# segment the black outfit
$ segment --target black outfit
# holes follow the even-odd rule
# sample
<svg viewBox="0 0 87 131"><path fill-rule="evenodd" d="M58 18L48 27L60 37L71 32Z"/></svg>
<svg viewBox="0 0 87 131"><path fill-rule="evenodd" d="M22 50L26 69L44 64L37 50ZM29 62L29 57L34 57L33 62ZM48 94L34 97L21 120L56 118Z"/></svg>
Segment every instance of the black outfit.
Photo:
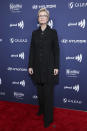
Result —
<svg viewBox="0 0 87 131"><path fill-rule="evenodd" d="M59 46L57 33L55 29L51 29L49 25L48 24L46 28L43 32L41 29L41 27L40 27L32 32L32 36L30 49L29 60L28 69L29 67L33 68L33 72L35 72L31 75L30 75L32 80L36 86L37 88L39 104L40 106L39 111L43 112L44 114L44 119L45 123L53 119L53 88L55 84L58 84L59 80L59 74L55 75L54 74L54 70L55 68L59 69Z"/></svg>

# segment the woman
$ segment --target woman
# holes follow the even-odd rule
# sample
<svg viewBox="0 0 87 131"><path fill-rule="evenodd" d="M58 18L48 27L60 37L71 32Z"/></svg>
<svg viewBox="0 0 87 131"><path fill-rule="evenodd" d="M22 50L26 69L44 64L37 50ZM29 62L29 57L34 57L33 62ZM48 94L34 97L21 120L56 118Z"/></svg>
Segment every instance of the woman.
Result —
<svg viewBox="0 0 87 131"><path fill-rule="evenodd" d="M57 33L55 29L51 29L49 25L48 26L49 16L49 11L45 8L41 8L38 12L38 20L40 27L32 32L32 36L30 50L28 70L30 75L32 79L32 80L37 88L38 99L39 103L39 108L38 115L44 114L44 127L48 127L53 121L53 88L55 84L58 84L59 68L59 47Z"/></svg>

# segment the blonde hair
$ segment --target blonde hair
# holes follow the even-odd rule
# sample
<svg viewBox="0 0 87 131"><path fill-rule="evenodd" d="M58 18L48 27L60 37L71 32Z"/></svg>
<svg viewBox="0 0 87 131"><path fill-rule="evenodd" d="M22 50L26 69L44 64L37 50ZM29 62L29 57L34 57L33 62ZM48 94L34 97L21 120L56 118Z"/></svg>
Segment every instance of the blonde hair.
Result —
<svg viewBox="0 0 87 131"><path fill-rule="evenodd" d="M43 11L47 13L48 18L48 20L50 15L49 12L46 8L40 8L39 12L38 10L38 15L39 17L39 13Z"/></svg>

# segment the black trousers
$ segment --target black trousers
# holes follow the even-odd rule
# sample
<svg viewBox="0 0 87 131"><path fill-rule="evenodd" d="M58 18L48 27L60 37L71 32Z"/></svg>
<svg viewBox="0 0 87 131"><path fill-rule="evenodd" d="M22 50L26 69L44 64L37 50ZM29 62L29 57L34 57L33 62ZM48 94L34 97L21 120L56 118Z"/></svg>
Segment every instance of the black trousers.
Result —
<svg viewBox="0 0 87 131"><path fill-rule="evenodd" d="M44 122L46 123L52 120L53 120L53 97L54 93L53 92L53 87L55 87L51 84L42 83L38 83L36 87L37 87L37 91L39 106L39 111L43 113L44 117Z"/></svg>

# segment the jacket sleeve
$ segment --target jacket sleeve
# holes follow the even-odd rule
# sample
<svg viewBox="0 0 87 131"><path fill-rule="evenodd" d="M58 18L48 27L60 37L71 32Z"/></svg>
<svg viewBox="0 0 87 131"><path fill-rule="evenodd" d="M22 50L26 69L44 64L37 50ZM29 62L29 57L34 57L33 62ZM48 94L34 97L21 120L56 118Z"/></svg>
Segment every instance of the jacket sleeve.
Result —
<svg viewBox="0 0 87 131"><path fill-rule="evenodd" d="M33 68L34 56L34 40L33 35L34 33L32 31L32 34L30 46L29 57L28 68Z"/></svg>
<svg viewBox="0 0 87 131"><path fill-rule="evenodd" d="M60 52L59 48L59 44L57 32L54 28L53 37L53 47L54 61L54 68L58 68L59 70L59 54L60 56L59 52Z"/></svg>

